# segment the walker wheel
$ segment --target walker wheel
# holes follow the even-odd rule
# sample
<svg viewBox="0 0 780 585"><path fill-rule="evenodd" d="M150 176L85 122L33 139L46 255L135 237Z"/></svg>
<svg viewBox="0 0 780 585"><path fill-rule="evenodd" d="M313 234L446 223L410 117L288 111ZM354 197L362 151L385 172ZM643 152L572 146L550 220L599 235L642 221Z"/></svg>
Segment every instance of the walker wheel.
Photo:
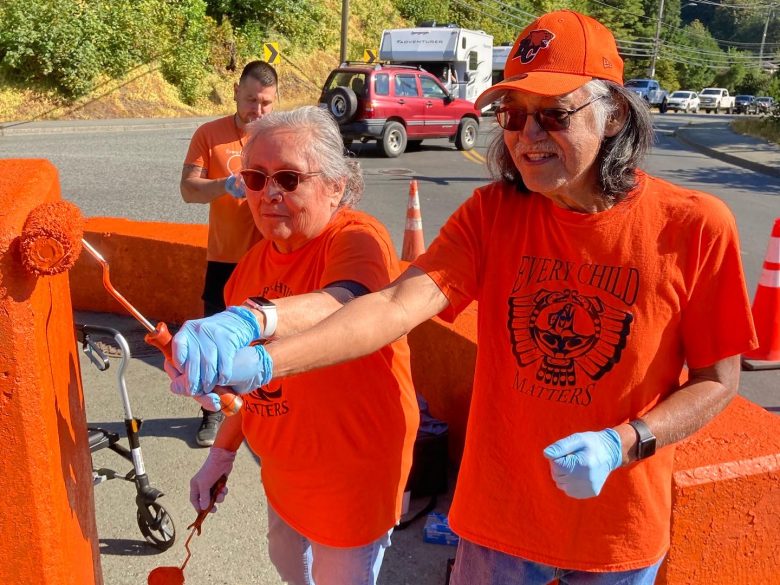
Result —
<svg viewBox="0 0 780 585"><path fill-rule="evenodd" d="M140 509L137 510L137 522L140 530L149 544L162 551L169 549L174 544L175 538L175 526L172 518L163 506L155 502L146 505L148 513L154 520L150 523L145 513Z"/></svg>

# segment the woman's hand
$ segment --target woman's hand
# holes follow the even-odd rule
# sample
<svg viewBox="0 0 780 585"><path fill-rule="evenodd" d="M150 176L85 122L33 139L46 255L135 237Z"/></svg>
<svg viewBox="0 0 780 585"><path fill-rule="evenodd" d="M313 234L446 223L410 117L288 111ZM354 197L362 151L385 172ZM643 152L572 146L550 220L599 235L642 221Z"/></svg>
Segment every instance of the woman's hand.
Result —
<svg viewBox="0 0 780 585"><path fill-rule="evenodd" d="M228 477L231 472L236 455L236 451L215 447L211 447L205 462L200 469L192 478L190 482L190 501L197 512L208 508L211 498L210 490L222 475ZM216 503L221 503L227 494L228 490L225 486L216 496ZM216 511L216 506L212 508L212 512Z"/></svg>
<svg viewBox="0 0 780 585"><path fill-rule="evenodd" d="M178 388L172 388L173 392L193 396L197 394L207 394L217 385L228 385L232 374L233 363L236 352L261 336L260 326L252 312L243 307L233 306L222 312L207 318L187 321L172 339L172 356L173 366L185 377L174 381Z"/></svg>

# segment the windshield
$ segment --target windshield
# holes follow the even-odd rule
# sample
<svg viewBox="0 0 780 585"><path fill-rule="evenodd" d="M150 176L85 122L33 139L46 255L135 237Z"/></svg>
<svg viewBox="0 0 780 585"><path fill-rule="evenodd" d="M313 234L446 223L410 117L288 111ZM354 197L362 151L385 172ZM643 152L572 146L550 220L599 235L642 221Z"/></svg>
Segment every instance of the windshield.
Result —
<svg viewBox="0 0 780 585"><path fill-rule="evenodd" d="M627 87L636 87L641 88L648 87L650 81L646 80L630 80L624 84Z"/></svg>
<svg viewBox="0 0 780 585"><path fill-rule="evenodd" d="M738 95L737 97L736 95L736 100L741 101L748 101L753 99L753 96L747 95Z"/></svg>
<svg viewBox="0 0 780 585"><path fill-rule="evenodd" d="M678 91L673 93L671 96L673 98L688 98L692 97L692 92Z"/></svg>
<svg viewBox="0 0 780 585"><path fill-rule="evenodd" d="M720 95L721 91L722 90L714 89L704 89L701 93L700 95Z"/></svg>

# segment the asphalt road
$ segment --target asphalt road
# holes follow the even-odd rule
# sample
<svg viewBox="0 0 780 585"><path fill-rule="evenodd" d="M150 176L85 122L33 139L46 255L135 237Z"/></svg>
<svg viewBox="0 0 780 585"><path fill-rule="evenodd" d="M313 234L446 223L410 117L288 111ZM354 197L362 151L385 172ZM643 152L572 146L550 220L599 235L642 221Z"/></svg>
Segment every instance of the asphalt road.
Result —
<svg viewBox="0 0 780 585"><path fill-rule="evenodd" d="M106 585L140 585L154 566L180 564L186 555L182 544L194 515L188 501L188 481L205 458L205 451L194 446L193 437L197 425L195 404L168 394L159 356L143 346L141 329L128 317L78 313L77 319L118 327L129 339L137 359L130 360L127 377L134 414L145 419L142 443L147 470L153 484L167 494L160 500L173 516L179 537L175 546L163 554L144 544L135 521L134 490L132 484L117 479L96 487L95 495L103 572ZM195 223L206 222L205 206L183 204L177 191L181 163L195 125L151 128L148 121L136 125L129 120L120 132L99 124L90 132L0 136L0 157L48 157L59 168L63 194L90 216L115 216L141 220ZM486 172L478 157L458 152L445 141L431 141L420 149L389 160L380 157L372 144L352 148L365 171L367 188L361 207L386 222L398 248L401 244L409 178L418 178L426 243L430 241L450 213L479 185L486 182ZM780 179L768 177L708 158L683 146L670 134L676 126L702 119L713 121L715 116L657 115L658 140L645 166L649 172L685 186L708 191L723 199L735 213L741 234L744 263L750 295L754 293L772 224L779 210ZM218 513L206 520L203 534L192 541L193 556L186 571L189 584L239 585L280 583L267 558L265 542L265 510L258 474L258 461L242 448L230 480L230 494ZM422 543L422 522L395 534L380 576L381 585L443 585L446 559L454 554L454 548ZM122 433L120 402L116 394L117 359L108 372L99 372L84 359L81 363L88 417L92 422ZM773 411L780 411L780 372L743 372L741 394ZM127 471L129 466L107 450L95 453L94 463ZM485 122L477 154L482 154L493 121ZM440 500L438 510L447 511L450 495Z"/></svg>

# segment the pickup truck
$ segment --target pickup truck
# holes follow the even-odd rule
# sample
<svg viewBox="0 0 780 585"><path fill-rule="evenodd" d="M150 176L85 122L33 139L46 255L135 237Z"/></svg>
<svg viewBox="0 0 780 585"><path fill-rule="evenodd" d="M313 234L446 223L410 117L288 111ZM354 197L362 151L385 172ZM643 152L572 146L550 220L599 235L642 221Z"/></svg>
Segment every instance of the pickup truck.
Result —
<svg viewBox="0 0 780 585"><path fill-rule="evenodd" d="M704 88L699 94L700 102L700 106L707 113L723 111L732 114L735 107L735 97L729 95L729 91L724 88Z"/></svg>
<svg viewBox="0 0 780 585"><path fill-rule="evenodd" d="M645 100L649 107L657 107L661 113L666 113L668 102L668 92L661 88L657 80L651 79L632 79L625 82L625 87L633 91L639 95Z"/></svg>

